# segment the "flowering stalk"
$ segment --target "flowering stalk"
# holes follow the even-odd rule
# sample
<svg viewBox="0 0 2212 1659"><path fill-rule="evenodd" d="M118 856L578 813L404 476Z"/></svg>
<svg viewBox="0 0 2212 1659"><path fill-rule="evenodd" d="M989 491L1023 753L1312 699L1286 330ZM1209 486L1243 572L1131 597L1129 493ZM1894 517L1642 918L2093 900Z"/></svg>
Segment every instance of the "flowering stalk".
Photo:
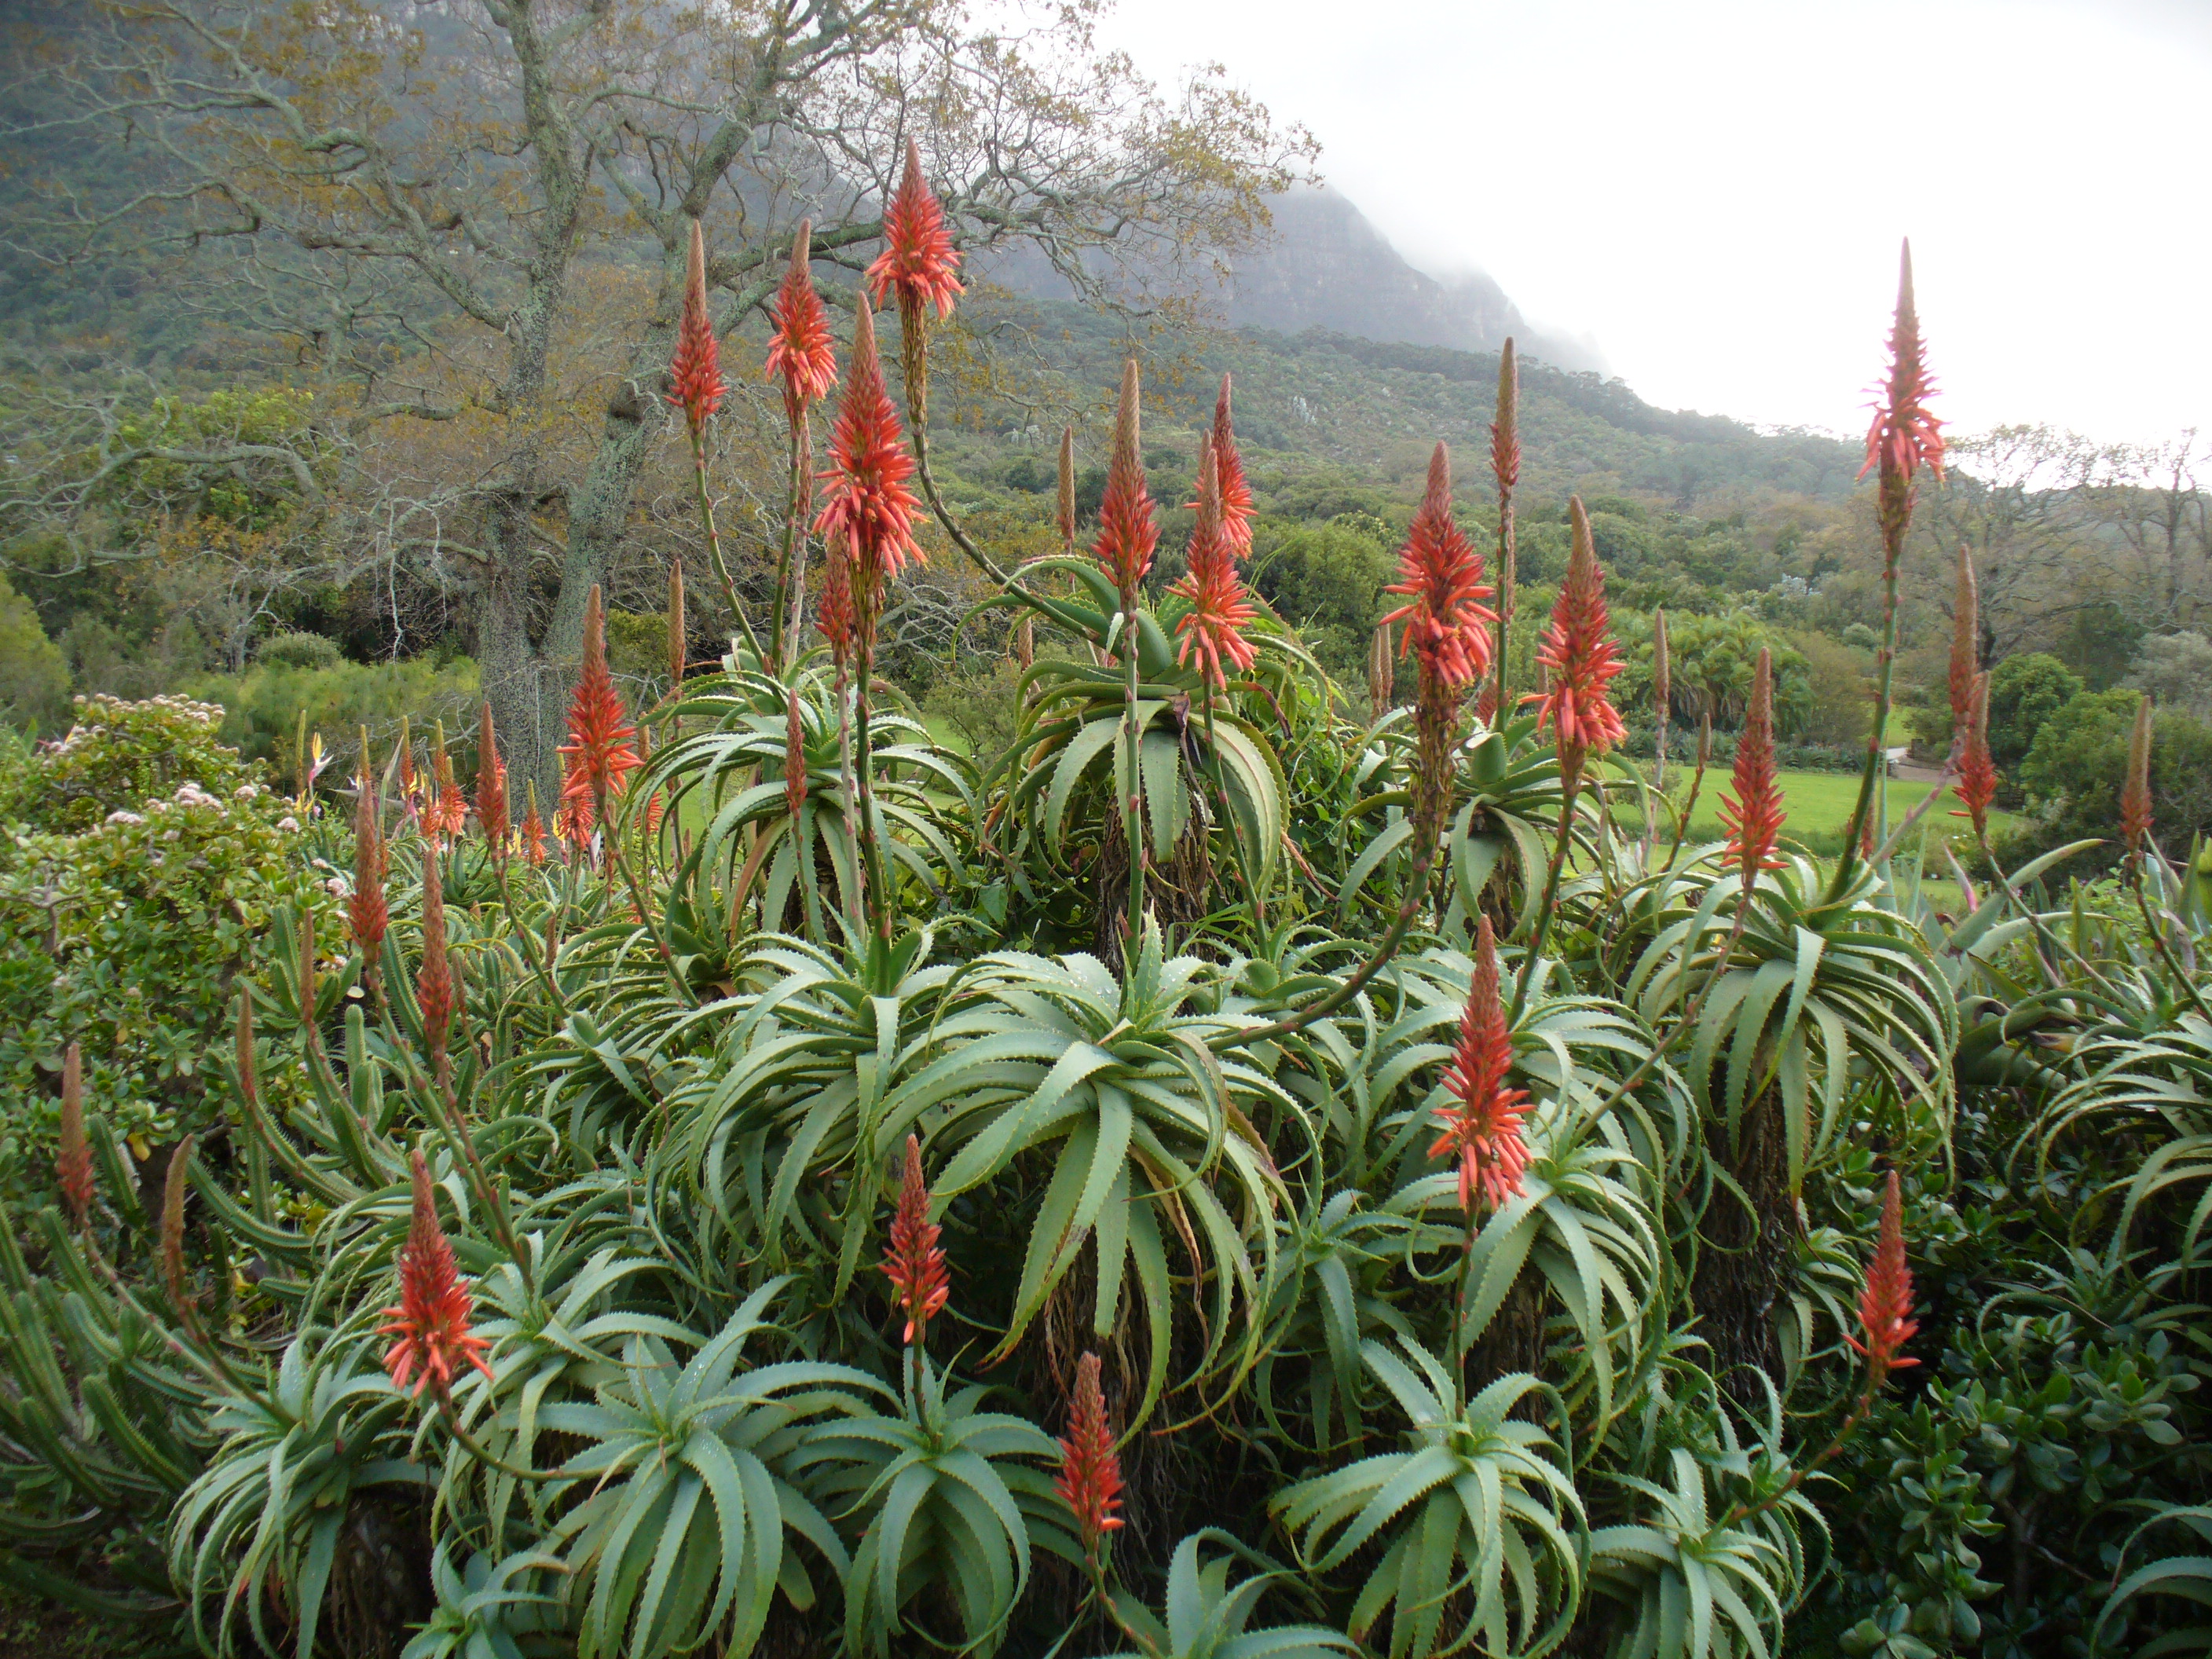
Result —
<svg viewBox="0 0 2212 1659"><path fill-rule="evenodd" d="M1218 417L1212 433L1200 434L1198 463L1198 496L1186 575L1170 590L1188 599L1190 608L1176 626L1182 641L1176 660L1184 663L1195 647L1200 660L1206 766L1241 882L1250 902L1255 929L1263 924L1263 898L1257 884L1250 880L1223 777L1214 719L1217 690L1225 684L1222 663L1224 656L1241 671L1249 670L1256 655L1242 631L1255 616L1237 573L1223 493L1227 483L1221 463L1225 422ZM1226 377L1218 416L1226 416ZM1227 440L1233 453L1233 434Z"/></svg>
<svg viewBox="0 0 2212 1659"><path fill-rule="evenodd" d="M383 1012L382 945L388 929L389 915L386 893L386 860L376 780L370 757L366 726L361 727L362 767L357 790L355 828L356 841L353 890L348 900L348 915L352 935L362 955L364 976L372 1002L380 1012Z"/></svg>
<svg viewBox="0 0 2212 1659"><path fill-rule="evenodd" d="M1491 922L1485 915L1478 920L1474 968L1454 1052L1443 1079L1454 1103L1434 1110L1441 1132L1430 1151L1431 1158L1451 1158L1457 1163L1459 1201L1466 1220L1455 1325L1456 1352L1463 1362L1472 1340L1467 1320L1474 1248L1484 1209L1494 1212L1522 1193L1529 1155L1524 1126L1530 1107L1527 1091L1508 1086L1515 1047L1500 993L1501 977Z"/></svg>
<svg viewBox="0 0 2212 1659"><path fill-rule="evenodd" d="M1953 635L1948 672L1948 693L1955 727L1962 727L1968 715L1974 677L1979 667L1979 633L1978 581L1969 548L1962 542L1958 549L1953 613ZM1960 753L1960 743L1954 738L1953 755Z"/></svg>
<svg viewBox="0 0 2212 1659"><path fill-rule="evenodd" d="M1073 555L1077 529L1076 485L1074 465L1074 435L1072 425L1064 425L1060 445L1056 473L1056 520L1062 541L1064 555Z"/></svg>
<svg viewBox="0 0 2212 1659"><path fill-rule="evenodd" d="M84 1231L97 1191L92 1158L86 1134L83 1114L83 1077L81 1043L73 1041L65 1050L56 1165L57 1182L77 1231Z"/></svg>
<svg viewBox="0 0 2212 1659"><path fill-rule="evenodd" d="M797 659L804 605L806 521L811 507L812 485L810 405L827 395L836 380L834 346L825 312L811 276L811 222L802 221L796 233L791 256L773 312L775 329L764 365L766 377L781 379L790 449L791 472L788 511L777 574L775 619L780 663Z"/></svg>
<svg viewBox="0 0 2212 1659"><path fill-rule="evenodd" d="M1614 641L1588 515L1578 495L1571 499L1571 548L1566 574L1537 658L1546 672L1545 690L1523 700L1539 702L1539 727L1549 724L1555 732L1561 775L1562 806L1540 904L1517 981L1514 1006L1516 1015L1524 1006L1555 910L1558 890L1571 838L1572 817L1584 764L1591 754L1601 755L1626 735L1620 718L1609 702L1609 684L1623 668Z"/></svg>
<svg viewBox="0 0 2212 1659"><path fill-rule="evenodd" d="M466 799L457 784L441 720L434 723L434 799L426 818L431 852L436 853L445 842L458 839L465 830L468 811Z"/></svg>
<svg viewBox="0 0 2212 1659"><path fill-rule="evenodd" d="M2153 800L2150 784L2150 762L2153 741L2153 704L2147 694L2138 702L2130 735L2126 777L2121 798L2120 827L2131 868L2140 863L2145 841L2153 824Z"/></svg>
<svg viewBox="0 0 2212 1659"><path fill-rule="evenodd" d="M204 1348L208 1344L199 1319L198 1304L186 1283L184 1249L184 1216L189 1168L196 1152L196 1138L188 1133L174 1147L165 1174L158 1232L158 1265L163 1285L173 1307L195 1341Z"/></svg>
<svg viewBox="0 0 2212 1659"><path fill-rule="evenodd" d="M1117 404L1115 444L1100 512L1100 529L1093 552L1118 590L1121 610L1115 629L1126 672L1122 748L1115 765L1116 804L1122 816L1128 864L1127 931L1132 939L1142 932L1146 852L1142 834L1142 794L1139 754L1139 634L1136 611L1140 585L1151 568L1158 532L1139 452L1140 398L1138 365L1133 356L1125 362Z"/></svg>
<svg viewBox="0 0 2212 1659"><path fill-rule="evenodd" d="M900 1194L890 1234L889 1248L880 1270L892 1281L894 1303L907 1314L902 1341L910 1346L926 1347L927 1322L950 1299L945 1253L940 1245L941 1227L929 1220L929 1196L918 1137L911 1133L906 1141Z"/></svg>
<svg viewBox="0 0 2212 1659"><path fill-rule="evenodd" d="M1972 675L1958 744L1958 796L1973 825L1978 840L1987 837L1988 814L1996 792L1998 775L1989 750L1986 734L1989 674L1982 671Z"/></svg>
<svg viewBox="0 0 2212 1659"><path fill-rule="evenodd" d="M409 1234L398 1260L401 1296L399 1304L386 1310L379 1334L394 1338L382 1361L396 1388L419 1399L426 1388L443 1404L460 1370L471 1366L490 1382L495 1377L484 1357L489 1344L471 1328L471 1295L467 1282L460 1278L452 1248L436 1216L434 1187L420 1150L410 1151L412 1208Z"/></svg>
<svg viewBox="0 0 2212 1659"><path fill-rule="evenodd" d="M842 602L854 666L854 715L858 750L854 796L865 878L877 933L887 941L896 930L896 896L885 873L872 783L872 699L876 632L888 585L909 562L925 562L913 533L918 503L905 483L915 468L902 440L897 413L884 386L871 306L864 301L858 308L854 340L831 447L831 467L824 475L826 500L815 527L833 547L831 581L841 557L847 596ZM825 632L831 596L824 591Z"/></svg>
<svg viewBox="0 0 2212 1659"><path fill-rule="evenodd" d="M441 878L435 852L426 848L422 862L421 962L416 978L417 1003L436 1086L450 1103L452 1097L448 1038L458 998L446 931Z"/></svg>
<svg viewBox="0 0 2212 1659"><path fill-rule="evenodd" d="M1515 605L1517 579L1514 500L1522 457L1517 426L1518 372L1515 342L1509 337L1502 346L1496 416L1491 428L1491 462L1499 505L1497 543L1498 602L1495 623L1494 677L1492 702L1494 712L1507 709L1509 636Z"/></svg>
<svg viewBox="0 0 2212 1659"><path fill-rule="evenodd" d="M1389 623L1377 623L1372 633L1367 665L1371 722L1379 722L1395 703L1395 661L1391 644L1391 632Z"/></svg>
<svg viewBox="0 0 2212 1659"><path fill-rule="evenodd" d="M1745 726L1738 741L1734 768L1735 797L1723 797L1722 817L1729 831L1725 858L1740 873L1745 903L1748 902L1761 871L1782 867L1775 854L1776 840L1784 822L1784 806L1776 773L1771 726L1772 678L1770 650L1760 648Z"/></svg>
<svg viewBox="0 0 2212 1659"><path fill-rule="evenodd" d="M720 549L707 477L706 422L719 410L726 390L719 363L719 341L713 327L707 299L703 229L696 218L690 225L686 278L677 345L671 362L668 403L684 409L694 465L695 489L711 563L727 604L757 663L765 664Z"/></svg>
<svg viewBox="0 0 2212 1659"><path fill-rule="evenodd" d="M499 753L492 713L487 699L481 703L476 808L480 826L489 842L496 862L503 866L507 857L512 827L509 816L506 769Z"/></svg>
<svg viewBox="0 0 2212 1659"><path fill-rule="evenodd" d="M1086 1352L1079 1362L1067 1436L1059 1442L1062 1459L1054 1487L1073 1516L1093 1581L1100 1580L1103 1548L1110 1534L1125 1526L1119 1511L1123 1483L1116 1449L1103 1395L1100 1359L1095 1352Z"/></svg>
<svg viewBox="0 0 2212 1659"><path fill-rule="evenodd" d="M1861 477L1871 469L1878 473L1877 520L1884 547L1882 630L1877 660L1877 696L1860 787L1827 895L1831 903L1841 896L1869 831L1877 780L1886 771L1883 762L1888 715L1892 703L1899 569L1911 520L1917 473L1924 465L1940 482L1945 453L1941 423L1927 408L1935 385L1928 371L1914 298L1909 240L1901 251L1899 294L1890 344L1892 368L1876 404Z"/></svg>
<svg viewBox="0 0 2212 1659"><path fill-rule="evenodd" d="M1232 428L1231 376L1224 372L1218 395L1211 435L1218 481L1221 536L1233 562L1243 562L1251 556L1255 504Z"/></svg>

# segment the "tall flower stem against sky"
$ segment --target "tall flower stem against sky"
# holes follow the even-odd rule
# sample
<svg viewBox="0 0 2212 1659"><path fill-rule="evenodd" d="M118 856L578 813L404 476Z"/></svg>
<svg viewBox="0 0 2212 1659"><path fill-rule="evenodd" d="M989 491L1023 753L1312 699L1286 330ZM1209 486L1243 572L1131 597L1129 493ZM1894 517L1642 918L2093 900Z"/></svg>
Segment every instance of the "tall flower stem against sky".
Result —
<svg viewBox="0 0 2212 1659"><path fill-rule="evenodd" d="M1492 428L1491 461L1498 501L1496 577L1498 594L1493 659L1493 711L1498 719L1509 708L1508 665L1510 631L1515 608L1517 577L1514 501L1522 456L1517 428L1518 370L1515 343L1510 336L1502 346L1496 414Z"/></svg>
<svg viewBox="0 0 2212 1659"><path fill-rule="evenodd" d="M1917 314L1909 240L1901 248L1899 292L1890 344L1891 363L1887 382L1878 393L1862 476L1872 470L1878 475L1877 520L1884 548L1882 630L1877 660L1877 690L1861 784L1828 891L1830 902L1840 897L1850 878L1874 809L1877 783L1885 776L1884 748L1893 694L1899 570L1911 521L1917 474L1924 465L1940 482L1945 454L1940 424L1927 405L1934 389Z"/></svg>

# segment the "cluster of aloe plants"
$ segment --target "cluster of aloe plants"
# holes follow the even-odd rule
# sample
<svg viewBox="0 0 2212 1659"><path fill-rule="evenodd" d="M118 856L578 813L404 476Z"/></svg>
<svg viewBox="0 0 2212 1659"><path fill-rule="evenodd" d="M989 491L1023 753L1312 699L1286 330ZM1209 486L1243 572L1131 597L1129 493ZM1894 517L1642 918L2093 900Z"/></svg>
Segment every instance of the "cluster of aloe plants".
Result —
<svg viewBox="0 0 2212 1659"><path fill-rule="evenodd" d="M2110 1276L2139 1283L2157 1253L2162 1308L2193 1283L2212 1188L2212 1038L2192 960L2202 913L2130 817L2132 918L2039 907L2033 870L1947 920L1893 878L1874 753L1840 859L1790 851L1759 684L1719 844L1684 845L1692 805L1620 760L1603 579L1583 513L1534 688L1508 683L1517 446L1509 352L1491 461L1501 526L1486 556L1459 527L1440 446L1376 653L1411 660L1413 699L1355 709L1243 585L1250 517L1225 381L1201 454L1188 574L1159 585L1132 366L1093 547L1083 550L1063 447L1060 552L1006 570L942 503L927 462L927 325L959 293L941 216L911 165L860 307L826 472L813 477L807 413L836 373L801 233L769 356L792 421L791 515L775 605L656 708L623 706L591 611L558 808L515 817L487 715L471 805L436 745L363 762L307 839L351 875L349 940L280 925L266 985L240 991L224 1131L174 1148L157 1181L65 1090L56 1206L0 1226L0 1486L9 1570L221 1652L741 1654L1540 1655L1765 1656L1847 1590L1861 1650L1933 1651L1930 1590L1865 1574L1832 1511L1838 1478L1877 1486L1917 1326L1907 1240L1947 1205L1963 1114L2021 1117L2035 1177L2107 1118L2151 1146L2125 1178L2076 1189ZM928 514L1022 618L1022 721L1005 755L950 753L876 681L874 638ZM1871 454L1893 591L1916 474L1942 462L1907 276ZM2150 1538L2110 1563L2081 1629L2118 1641L2212 1580ZM722 389L696 288L671 380L696 441ZM1959 792L1982 830L1990 784L1971 659L1960 677ZM877 362L872 303L898 307L906 424ZM2179 1534L2211 1524L2186 1507L2135 1514Z"/></svg>

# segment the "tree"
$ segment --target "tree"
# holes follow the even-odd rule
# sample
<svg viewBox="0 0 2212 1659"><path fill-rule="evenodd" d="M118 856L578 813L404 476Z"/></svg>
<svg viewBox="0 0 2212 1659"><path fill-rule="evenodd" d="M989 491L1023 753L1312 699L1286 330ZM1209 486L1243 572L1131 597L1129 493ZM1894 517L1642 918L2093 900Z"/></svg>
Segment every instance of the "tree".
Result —
<svg viewBox="0 0 2212 1659"><path fill-rule="evenodd" d="M54 732L67 709L70 676L61 652L47 639L33 607L0 576L0 720Z"/></svg>
<svg viewBox="0 0 2212 1659"><path fill-rule="evenodd" d="M2194 622L2204 603L2208 560L2212 562L2212 504L2199 478L2206 452L2193 428L2175 440L2159 445L2114 445L2088 453L2080 489L2087 515L2121 539L2135 556L2139 577L2127 589L2151 600L2151 622L2184 627Z"/></svg>
<svg viewBox="0 0 2212 1659"><path fill-rule="evenodd" d="M2039 653L2009 656L1991 670L1988 697L1987 737L1992 759L2002 770L2014 768L2027 757L2044 724L2084 689L2082 681L2054 656Z"/></svg>
<svg viewBox="0 0 2212 1659"><path fill-rule="evenodd" d="M548 785L587 589L610 574L631 532L639 478L670 425L663 398L690 223L706 222L723 334L763 311L799 220L811 219L818 273L844 307L878 236L880 206L911 136L968 252L1026 245L1084 295L1139 303L1265 232L1264 197L1291 183L1310 147L1211 70L1166 96L1093 41L1089 3L1014 33L979 27L951 0L691 8L661 0L461 0L434 9L362 0L277 9L251 0L153 0L108 18L74 11L58 40L29 56L40 115L15 133L19 142L96 136L108 146L49 229L85 251L111 234L214 252L238 308L287 338L327 400L324 416L367 453L396 424L398 462L419 442L454 444L461 455L432 486L392 492L386 549L464 599L511 765Z"/></svg>
<svg viewBox="0 0 2212 1659"><path fill-rule="evenodd" d="M2146 637L2138 647L2126 684L2153 696L2161 708L2178 710L2201 718L2212 712L2212 641L2201 633L2185 632Z"/></svg>

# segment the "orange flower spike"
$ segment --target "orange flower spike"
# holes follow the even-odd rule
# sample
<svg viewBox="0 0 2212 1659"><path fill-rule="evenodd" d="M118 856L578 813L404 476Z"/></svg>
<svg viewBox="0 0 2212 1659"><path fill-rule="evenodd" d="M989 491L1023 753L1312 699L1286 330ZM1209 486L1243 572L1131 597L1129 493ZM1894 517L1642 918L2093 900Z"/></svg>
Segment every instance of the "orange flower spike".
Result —
<svg viewBox="0 0 2212 1659"><path fill-rule="evenodd" d="M959 263L940 204L923 178L916 143L909 138L902 179L883 219L883 250L866 271L866 279L876 304L884 304L887 294L895 294L904 307L917 311L933 305L940 316L949 316L963 288L955 274Z"/></svg>
<svg viewBox="0 0 2212 1659"><path fill-rule="evenodd" d="M584 623L582 670L571 701L568 720L568 740L557 750L565 757L564 804L578 797L611 796L620 790L629 772L642 763L635 746L635 728L627 721L625 707L612 681L605 654L602 597L595 584L587 595Z"/></svg>
<svg viewBox="0 0 2212 1659"><path fill-rule="evenodd" d="M506 769L499 755L492 714L487 700L481 703L476 807L480 827L491 846L503 856L510 829Z"/></svg>
<svg viewBox="0 0 2212 1659"><path fill-rule="evenodd" d="M846 543L854 573L868 582L897 575L908 561L927 562L912 533L920 503L907 483L915 465L906 449L898 415L884 387L871 308L864 304L858 308L854 340L832 441L830 469L823 474L824 505L813 526L827 543Z"/></svg>
<svg viewBox="0 0 2212 1659"><path fill-rule="evenodd" d="M1218 475L1221 537L1234 560L1240 562L1250 556L1254 501L1234 435L1231 420L1231 384L1230 375L1224 372L1218 397L1212 434L1214 462Z"/></svg>
<svg viewBox="0 0 2212 1659"><path fill-rule="evenodd" d="M1118 1513L1122 1478L1100 1382L1101 1363L1096 1352L1086 1352L1079 1363L1067 1437L1060 1440L1061 1466L1054 1487L1074 1515L1087 1554L1094 1562L1105 1535L1126 1524Z"/></svg>
<svg viewBox="0 0 2212 1659"><path fill-rule="evenodd" d="M528 809L521 827L520 834L524 854L528 863L534 867L542 866L545 858L546 833L537 800L535 780L529 782Z"/></svg>
<svg viewBox="0 0 2212 1659"><path fill-rule="evenodd" d="M795 823L808 799L808 769L805 744L805 732L799 700L795 690L787 690L787 750L785 785L788 811Z"/></svg>
<svg viewBox="0 0 2212 1659"><path fill-rule="evenodd" d="M1140 400L1139 370L1134 357L1125 362L1117 404L1114 447L1099 514L1099 532L1093 550L1101 566L1127 601L1133 601L1137 588L1151 569L1158 535L1154 503L1148 491L1139 450Z"/></svg>
<svg viewBox="0 0 2212 1659"><path fill-rule="evenodd" d="M1443 1080L1457 1104L1436 1110L1443 1132L1431 1150L1431 1158L1454 1157L1458 1162L1460 1205L1471 1216L1478 1201L1494 1212L1522 1192L1529 1156L1523 1127L1530 1107L1526 1091L1506 1086L1515 1050L1500 989L1500 974L1492 929L1486 916L1479 921L1474 972L1456 1043Z"/></svg>
<svg viewBox="0 0 2212 1659"><path fill-rule="evenodd" d="M447 1064L447 1042L458 1000L447 944L441 880L437 856L427 854L422 861L422 959L416 981L418 1005L434 1071L442 1080Z"/></svg>
<svg viewBox="0 0 2212 1659"><path fill-rule="evenodd" d="M56 1165L57 1182L76 1230L85 1228L96 1193L93 1161L84 1127L82 1058L80 1042L72 1042L65 1050Z"/></svg>
<svg viewBox="0 0 2212 1659"><path fill-rule="evenodd" d="M555 832L579 853L588 849L597 823L596 805L587 786L578 787L576 763L570 762L568 768L561 805L556 812Z"/></svg>
<svg viewBox="0 0 2212 1659"><path fill-rule="evenodd" d="M1492 639L1486 625L1497 622L1496 614L1483 603L1493 592L1483 581L1484 559L1453 520L1449 451L1440 441L1432 453L1425 495L1399 556L1398 580L1385 591L1407 598L1408 603L1382 619L1384 626L1404 620L1400 653L1412 653L1449 690L1456 690L1480 678L1492 659Z"/></svg>
<svg viewBox="0 0 2212 1659"><path fill-rule="evenodd" d="M434 840L457 837L465 830L468 809L467 801L456 781L441 721L436 724L433 760L434 791L427 823Z"/></svg>
<svg viewBox="0 0 2212 1659"><path fill-rule="evenodd" d="M850 576L851 566L845 542L833 539L828 545L823 586L817 609L816 627L830 647L841 674L849 661L857 641L857 619L854 605Z"/></svg>
<svg viewBox="0 0 2212 1659"><path fill-rule="evenodd" d="M1973 823L1978 838L1986 836L1988 814L1993 802L2000 778L1989 750L1986 735L1989 674L1985 672L1974 675L1961 737L1956 792L1967 816Z"/></svg>
<svg viewBox="0 0 2212 1659"><path fill-rule="evenodd" d="M2148 695L2139 702L2130 738L2127 774L2121 800L2121 830L2130 854L2138 853L2153 824L2153 802L2150 781L2154 710Z"/></svg>
<svg viewBox="0 0 2212 1659"><path fill-rule="evenodd" d="M1073 434L1073 425L1063 426L1057 465L1056 493L1057 525L1060 533L1064 550L1073 552L1077 529Z"/></svg>
<svg viewBox="0 0 2212 1659"><path fill-rule="evenodd" d="M1626 738L1626 728L1609 701L1609 684L1623 668L1618 645L1612 636L1602 573L1597 562L1588 516L1578 496L1571 501L1572 546L1565 579L1537 655L1548 677L1547 690L1534 696L1540 706L1540 723L1553 726L1561 750L1575 757L1603 752Z"/></svg>
<svg viewBox="0 0 2212 1659"><path fill-rule="evenodd" d="M1729 830L1726 858L1740 872L1747 891L1754 885L1760 871L1782 867L1775 854L1776 841L1786 817L1776 769L1772 732L1772 682L1771 653L1763 647L1759 654L1745 725L1737 744L1734 770L1735 797L1723 797L1721 814Z"/></svg>
<svg viewBox="0 0 2212 1659"><path fill-rule="evenodd" d="M1926 407L1936 386L1928 369L1914 294L1909 240L1901 250L1899 294L1890 340L1891 366L1887 385L1879 390L1867 441L1867 457L1859 476L1877 470L1885 481L1893 478L1907 486L1923 465L1941 481L1946 452L1939 420Z"/></svg>
<svg viewBox="0 0 2212 1659"><path fill-rule="evenodd" d="M379 1334L394 1337L383 1362L396 1387L419 1398L427 1387L442 1401L463 1366L473 1367L489 1381L494 1376L485 1358L489 1344L471 1330L471 1297L467 1283L459 1275L452 1247L437 1218L433 1185L420 1151L410 1153L414 1200L408 1237L398 1258L400 1304L386 1310Z"/></svg>
<svg viewBox="0 0 2212 1659"><path fill-rule="evenodd" d="M795 423L808 404L826 396L836 383L836 369L834 346L826 313L811 276L811 222L802 221L796 234L787 271L773 307L774 329L764 364L764 379L782 379L787 416Z"/></svg>
<svg viewBox="0 0 2212 1659"><path fill-rule="evenodd" d="M1217 686L1224 684L1224 658L1241 671L1250 668L1256 654L1243 631L1256 617L1236 569L1236 556L1229 544L1220 496L1219 453L1210 435L1201 434L1198 467L1199 498L1186 574L1170 590L1188 600L1190 608L1177 623L1179 665L1196 648L1202 670Z"/></svg>
<svg viewBox="0 0 2212 1659"><path fill-rule="evenodd" d="M368 963L374 963L388 928L389 915L385 887L386 867L376 781L368 757L364 730L362 768L357 791L355 828L356 840L353 890L348 901L348 917L352 935Z"/></svg>
<svg viewBox="0 0 2212 1659"><path fill-rule="evenodd" d="M707 300L703 233L699 221L691 222L685 289L677 346L671 362L669 403L684 409L691 435L698 437L707 418L718 411L726 390L719 366L719 344L709 315Z"/></svg>
<svg viewBox="0 0 2212 1659"><path fill-rule="evenodd" d="M1851 1346L1867 1359L1872 1389L1878 1389L1890 1371L1915 1365L1918 1360L1902 1356L1901 1350L1917 1331L1917 1324L1911 1317L1913 1304L1912 1279L1907 1265L1901 1223L1901 1195L1898 1172L1893 1169L1888 1175L1874 1260L1866 1276L1858 1307L1863 1338L1846 1338Z"/></svg>
<svg viewBox="0 0 2212 1659"><path fill-rule="evenodd" d="M890 1245L881 1268L894 1285L894 1303L905 1310L907 1320L902 1341L926 1340L927 1322L945 1307L950 1295L945 1254L939 1243L942 1228L928 1220L929 1194L917 1135L907 1137L900 1194L890 1234Z"/></svg>

